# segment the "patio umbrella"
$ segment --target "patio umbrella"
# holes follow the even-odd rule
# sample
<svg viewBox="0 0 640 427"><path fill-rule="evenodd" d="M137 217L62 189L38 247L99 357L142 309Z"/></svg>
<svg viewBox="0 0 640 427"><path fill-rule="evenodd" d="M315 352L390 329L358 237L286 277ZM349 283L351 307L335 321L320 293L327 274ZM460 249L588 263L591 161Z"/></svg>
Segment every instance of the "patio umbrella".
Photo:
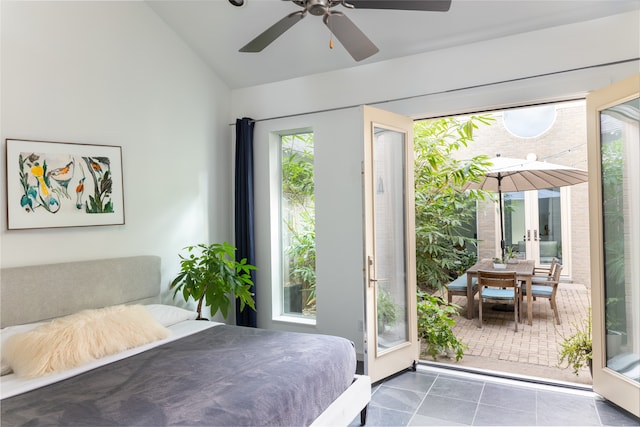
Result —
<svg viewBox="0 0 640 427"><path fill-rule="evenodd" d="M480 189L498 192L499 196L500 225L501 233L501 249L503 257L505 252L503 207L502 192L516 192L545 189L579 184L588 181L588 175L586 171L566 166L539 161L504 157L499 155L491 160L493 166L489 168L482 180L478 182L468 182L463 189Z"/></svg>

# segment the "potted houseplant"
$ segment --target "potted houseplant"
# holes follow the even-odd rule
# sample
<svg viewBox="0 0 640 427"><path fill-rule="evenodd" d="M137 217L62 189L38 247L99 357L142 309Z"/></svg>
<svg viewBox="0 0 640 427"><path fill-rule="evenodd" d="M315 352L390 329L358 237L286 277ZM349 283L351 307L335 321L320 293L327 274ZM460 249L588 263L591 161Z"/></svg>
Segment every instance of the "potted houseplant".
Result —
<svg viewBox="0 0 640 427"><path fill-rule="evenodd" d="M592 374L592 345L591 322L591 314L590 311L587 320L581 325L574 325L577 331L569 337L563 337L563 341L560 346L560 355L559 365L566 364L566 368L572 367L574 375L578 375L580 369L587 366Z"/></svg>
<svg viewBox="0 0 640 427"><path fill-rule="evenodd" d="M517 252L515 251L513 246L507 246L505 250L505 254L503 260L507 263L517 263L518 261L517 256Z"/></svg>
<svg viewBox="0 0 640 427"><path fill-rule="evenodd" d="M518 262L516 253L512 246L507 246L505 250L504 254L502 258L498 257L493 258L493 265L494 269L506 269L508 263L516 263Z"/></svg>
<svg viewBox="0 0 640 427"><path fill-rule="evenodd" d="M177 277L171 282L170 289L174 289L174 299L179 291L187 302L192 297L197 303L198 319L202 319L202 303L210 307L211 318L219 311L226 320L231 299L240 299L240 307L242 311L247 305L255 310L255 305L250 287L254 285L251 276L251 270L257 270L255 266L248 264L246 258L236 262L235 255L236 248L225 241L224 243L200 244L183 248L189 253L185 257L179 253L181 270Z"/></svg>

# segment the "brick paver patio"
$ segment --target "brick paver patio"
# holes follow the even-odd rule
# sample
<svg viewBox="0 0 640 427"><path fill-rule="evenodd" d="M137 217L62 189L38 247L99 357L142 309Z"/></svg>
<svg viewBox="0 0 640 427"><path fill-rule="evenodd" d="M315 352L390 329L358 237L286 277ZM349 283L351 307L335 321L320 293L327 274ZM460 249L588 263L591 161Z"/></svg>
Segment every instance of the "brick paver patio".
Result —
<svg viewBox="0 0 640 427"><path fill-rule="evenodd" d="M582 284L560 283L556 297L562 324L556 325L553 312L547 299L539 299L533 302L533 323L530 327L526 322L526 313L523 318L524 322L518 324L518 332L514 331L513 312L497 311L490 309L494 305L489 303L483 311L483 328L478 328L478 298L476 294L474 308L474 319L468 319L462 315L457 317L454 332L469 348L465 352L464 358L459 362L445 357L439 358L437 362L450 363L470 367L549 379L557 381L591 384L591 376L588 369L581 370L578 376L574 375L571 369L558 367L560 344L564 337L570 336L576 329L576 325L582 324L587 318L591 300L590 291ZM463 307L462 313L466 313L466 297L453 296L453 302ZM426 360L432 359L422 356Z"/></svg>

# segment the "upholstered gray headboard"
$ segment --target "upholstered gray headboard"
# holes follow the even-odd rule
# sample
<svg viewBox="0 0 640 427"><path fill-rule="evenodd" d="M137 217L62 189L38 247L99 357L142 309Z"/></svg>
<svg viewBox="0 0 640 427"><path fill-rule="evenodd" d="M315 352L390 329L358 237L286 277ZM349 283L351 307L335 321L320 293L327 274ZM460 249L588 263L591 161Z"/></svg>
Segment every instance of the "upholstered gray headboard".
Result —
<svg viewBox="0 0 640 427"><path fill-rule="evenodd" d="M112 305L135 303L150 303L159 301L161 276L160 271L160 256L136 256L130 257L7 268L0 269L0 326L4 327L50 319L74 313L82 309L99 308Z"/></svg>

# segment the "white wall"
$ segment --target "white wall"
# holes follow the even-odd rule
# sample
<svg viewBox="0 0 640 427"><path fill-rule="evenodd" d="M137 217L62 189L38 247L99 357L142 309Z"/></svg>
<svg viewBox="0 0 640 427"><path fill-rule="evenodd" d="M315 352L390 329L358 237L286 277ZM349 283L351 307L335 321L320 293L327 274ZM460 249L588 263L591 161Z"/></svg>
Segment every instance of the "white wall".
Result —
<svg viewBox="0 0 640 427"><path fill-rule="evenodd" d="M363 245L363 205L361 167L363 159L363 143L362 108L355 108L344 111L304 116L256 123L254 132L256 240L257 244L256 263L260 268L256 273L258 326L262 328L322 333L343 336L355 341L357 352L362 352L362 332L364 293L362 272L364 252ZM279 199L277 154L279 149L277 132L310 128L314 134L314 157L316 229L317 312L315 325L292 323L275 320L281 314L271 310L275 296L271 293L270 283L283 283L279 277L278 208Z"/></svg>
<svg viewBox="0 0 640 427"><path fill-rule="evenodd" d="M185 245L232 238L230 169L232 129L228 126L230 91L210 69L142 2L17 2L1 1L1 109L2 165L5 161L5 138L29 139L122 146L126 225L116 226L7 231L6 226L6 188L2 174L0 205L2 228L0 235L2 267L146 254L162 256L164 287L178 270L178 253Z"/></svg>

